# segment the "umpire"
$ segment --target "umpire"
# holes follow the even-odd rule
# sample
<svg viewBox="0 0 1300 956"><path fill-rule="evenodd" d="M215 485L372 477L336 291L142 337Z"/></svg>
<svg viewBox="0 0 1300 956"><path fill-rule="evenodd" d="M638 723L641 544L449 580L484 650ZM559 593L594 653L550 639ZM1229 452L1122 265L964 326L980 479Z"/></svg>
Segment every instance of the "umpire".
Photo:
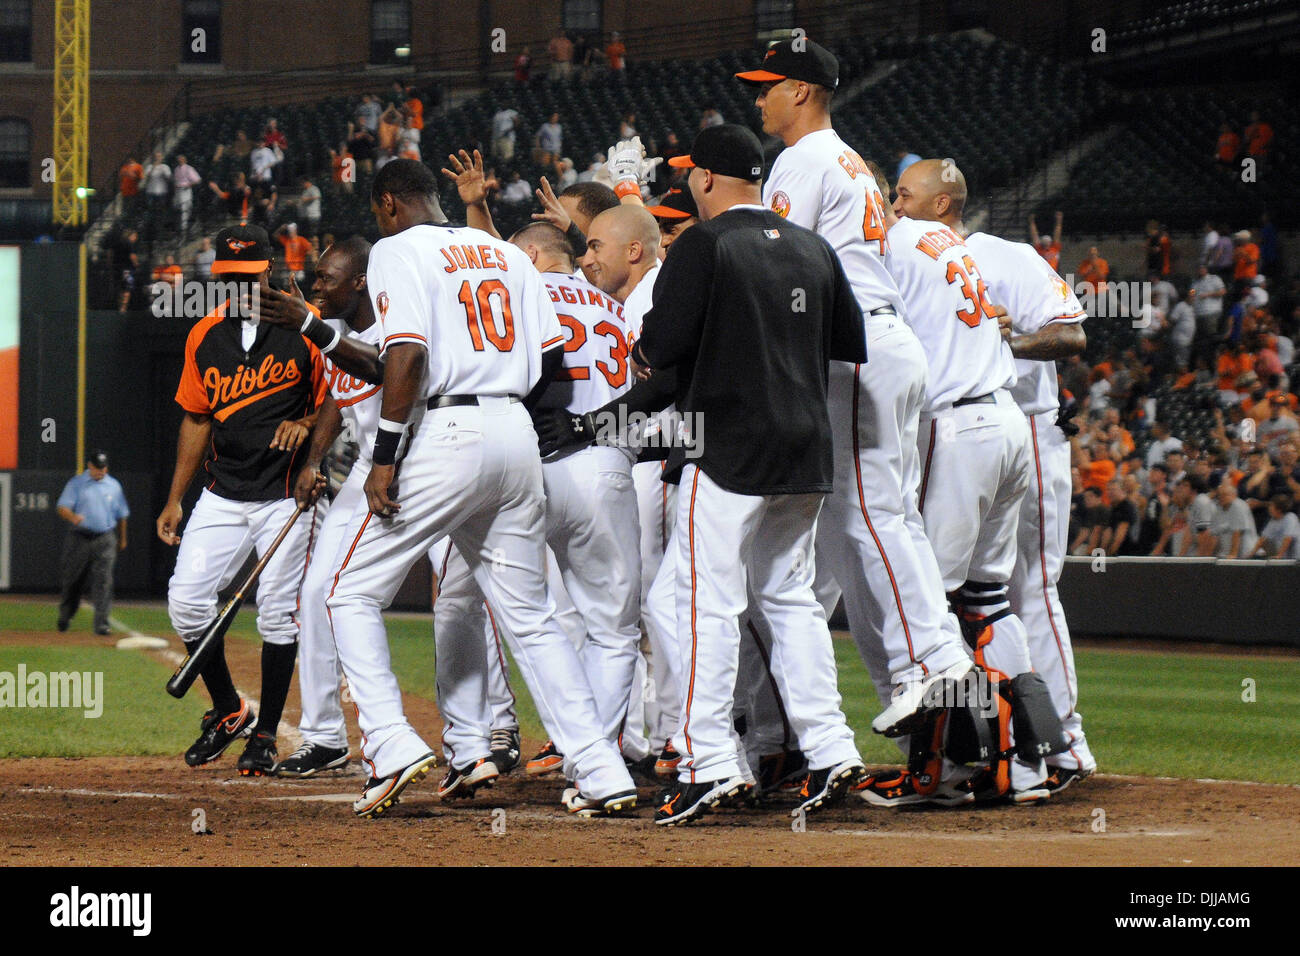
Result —
<svg viewBox="0 0 1300 956"><path fill-rule="evenodd" d="M57 623L58 631L65 632L79 606L88 578L94 611L94 633L101 635L110 635L109 615L113 586L112 576L118 552L124 550L127 544L126 521L129 511L120 482L108 475L108 458L105 452L96 449L87 457L86 470L68 481L57 501L57 514L70 525L62 556L62 594Z"/></svg>
<svg viewBox="0 0 1300 956"><path fill-rule="evenodd" d="M792 224L761 205L762 148L752 132L736 124L702 130L688 156L674 157L669 164L690 169L687 181L703 221L674 241L632 356L635 371L675 369L675 403L684 418L684 443L671 453L665 477L681 474L671 558L676 562L676 612L684 707L673 745L682 754L677 783L658 800L655 823L670 826L690 819L749 788L731 720L739 646L738 617L753 599L774 633L772 661L779 690L811 771L800 795L800 810L812 810L840 798L865 771L839 704L833 649L824 613L812 590L815 524L825 495L832 487L832 441L826 398L829 360L866 362L865 327L851 287L831 246L813 232Z"/></svg>

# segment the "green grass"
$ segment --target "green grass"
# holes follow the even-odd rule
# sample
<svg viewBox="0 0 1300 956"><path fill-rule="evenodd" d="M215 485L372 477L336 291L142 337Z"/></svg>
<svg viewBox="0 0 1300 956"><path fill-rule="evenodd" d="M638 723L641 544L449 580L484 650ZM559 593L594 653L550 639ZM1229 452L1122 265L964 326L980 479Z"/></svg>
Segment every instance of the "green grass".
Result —
<svg viewBox="0 0 1300 956"><path fill-rule="evenodd" d="M205 705L197 694L178 702L164 694L165 668L141 654L97 647L28 647L0 646L0 671L17 677L19 665L24 664L29 677L35 673L76 672L102 675L101 715L87 718L84 696L81 708L0 708L0 757L74 757L116 755L155 755L180 753L193 742ZM54 703L47 695L46 704Z"/></svg>
<svg viewBox="0 0 1300 956"><path fill-rule="evenodd" d="M1230 657L1088 648L1076 653L1081 692L1080 706L1091 746L1104 772L1139 775L1231 779L1300 784L1300 750L1294 746L1295 727L1300 726L1300 662L1293 658ZM200 694L176 703L162 691L166 667L136 652L49 647L0 649L0 670L13 671L20 659L32 670L105 670L105 715L96 721L61 711L0 710L0 756L175 753L191 743L203 702ZM879 711L874 690L850 640L835 641L842 705L865 761L895 764L901 757L896 745L870 732L870 719ZM404 691L432 700L435 696L432 630L428 618L387 618L393 665ZM0 627L9 630L49 631L52 617L52 604L0 602ZM165 608L123 606L115 610L115 618L145 633L170 634ZM511 666L524 735L541 740L545 735L525 686ZM233 639L256 642L255 615L251 609L242 612L231 631ZM1255 702L1242 702L1243 679L1254 680Z"/></svg>

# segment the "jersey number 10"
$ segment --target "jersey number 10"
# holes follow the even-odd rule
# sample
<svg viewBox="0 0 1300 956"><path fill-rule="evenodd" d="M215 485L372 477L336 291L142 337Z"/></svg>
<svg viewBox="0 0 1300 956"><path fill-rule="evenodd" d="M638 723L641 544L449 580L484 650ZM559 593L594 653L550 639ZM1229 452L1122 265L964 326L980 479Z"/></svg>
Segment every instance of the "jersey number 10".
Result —
<svg viewBox="0 0 1300 956"><path fill-rule="evenodd" d="M500 352L512 351L515 340L515 333L508 289L499 279L487 279L480 282L476 290L471 292L469 281L462 282L457 299L465 308L469 333L475 351L484 351L484 337ZM498 332L497 317L493 310L493 297L499 304L504 331Z"/></svg>

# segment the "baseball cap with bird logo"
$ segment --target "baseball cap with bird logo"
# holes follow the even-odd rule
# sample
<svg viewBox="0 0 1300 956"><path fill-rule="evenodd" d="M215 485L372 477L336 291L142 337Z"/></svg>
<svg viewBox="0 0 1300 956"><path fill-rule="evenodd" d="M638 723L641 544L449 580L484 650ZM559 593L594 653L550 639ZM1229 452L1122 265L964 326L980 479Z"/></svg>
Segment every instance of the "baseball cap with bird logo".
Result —
<svg viewBox="0 0 1300 956"><path fill-rule="evenodd" d="M271 258L270 242L266 231L258 226L242 224L219 230L214 244L215 256L211 269L213 275L235 273L258 275L269 266Z"/></svg>

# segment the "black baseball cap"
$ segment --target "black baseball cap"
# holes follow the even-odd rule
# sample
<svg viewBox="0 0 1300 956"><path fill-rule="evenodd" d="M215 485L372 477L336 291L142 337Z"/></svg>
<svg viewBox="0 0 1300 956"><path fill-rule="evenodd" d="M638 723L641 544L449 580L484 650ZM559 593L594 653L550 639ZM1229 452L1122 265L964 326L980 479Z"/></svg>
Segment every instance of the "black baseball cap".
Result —
<svg viewBox="0 0 1300 956"><path fill-rule="evenodd" d="M817 84L832 89L838 86L839 68L837 59L830 51L804 36L776 43L768 49L760 66L756 69L734 74L743 81L756 84L792 79Z"/></svg>
<svg viewBox="0 0 1300 956"><path fill-rule="evenodd" d="M661 197L657 204L647 207L647 211L659 219L679 220L692 217L698 218L699 214L693 195L689 189L684 187L673 187Z"/></svg>
<svg viewBox="0 0 1300 956"><path fill-rule="evenodd" d="M103 450L95 449L90 452L87 456L87 463L97 468L108 468L108 456Z"/></svg>
<svg viewBox="0 0 1300 956"><path fill-rule="evenodd" d="M269 237L264 229L258 226L241 224L218 231L214 245L216 254L211 269L213 275L235 273L258 275L268 267L272 256Z"/></svg>
<svg viewBox="0 0 1300 956"><path fill-rule="evenodd" d="M678 168L701 167L719 175L754 181L762 179L764 160L762 146L754 133L746 127L736 124L723 124L705 128L696 136L689 155L673 157L668 160L669 165Z"/></svg>

